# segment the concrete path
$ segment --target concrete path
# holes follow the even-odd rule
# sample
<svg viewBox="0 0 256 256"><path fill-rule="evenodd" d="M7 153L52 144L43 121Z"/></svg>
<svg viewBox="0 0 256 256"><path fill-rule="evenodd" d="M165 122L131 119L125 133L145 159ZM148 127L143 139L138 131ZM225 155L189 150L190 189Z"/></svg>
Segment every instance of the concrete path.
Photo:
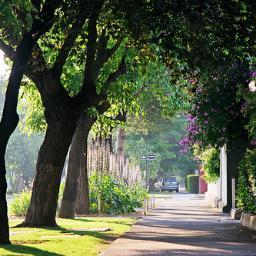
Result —
<svg viewBox="0 0 256 256"><path fill-rule="evenodd" d="M230 219L228 215L220 214L214 209L208 207L203 198L195 195L185 194L177 194L173 193L169 198L158 198L156 208L151 214L138 221L136 225L122 237L113 242L107 250L100 255L107 256L128 256L151 255L164 256L162 255L193 256L215 255L250 256L256 256L256 233L240 226L239 221L234 221Z"/></svg>

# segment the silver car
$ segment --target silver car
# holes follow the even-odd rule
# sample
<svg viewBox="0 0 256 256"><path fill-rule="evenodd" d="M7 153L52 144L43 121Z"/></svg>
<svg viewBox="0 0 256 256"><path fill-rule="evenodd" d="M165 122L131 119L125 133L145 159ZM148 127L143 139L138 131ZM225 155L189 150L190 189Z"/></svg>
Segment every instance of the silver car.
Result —
<svg viewBox="0 0 256 256"><path fill-rule="evenodd" d="M161 191L171 191L169 192L174 191L179 192L179 185L176 178L174 177L170 177L168 178L163 178L161 187Z"/></svg>

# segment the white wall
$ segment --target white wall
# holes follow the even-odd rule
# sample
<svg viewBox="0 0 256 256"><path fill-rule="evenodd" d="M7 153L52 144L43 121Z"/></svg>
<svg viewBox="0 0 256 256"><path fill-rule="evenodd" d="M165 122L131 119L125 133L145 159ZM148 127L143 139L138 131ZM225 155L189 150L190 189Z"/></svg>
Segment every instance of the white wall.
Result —
<svg viewBox="0 0 256 256"><path fill-rule="evenodd" d="M214 207L218 207L219 206L221 208L227 205L227 155L226 151L227 151L226 145L225 145L221 148L220 153L220 177L216 183L212 183L208 184L208 190L205 194L205 199L210 205Z"/></svg>
<svg viewBox="0 0 256 256"><path fill-rule="evenodd" d="M226 206L227 204L227 151L226 153L227 148L225 144L221 149L220 154L220 189L220 193L221 197L220 197L222 204L222 206Z"/></svg>
<svg viewBox="0 0 256 256"><path fill-rule="evenodd" d="M205 194L205 199L209 204L210 205L213 207L217 207L217 200L219 199L220 193L220 179L218 179L218 181L214 183L209 183L208 185L208 189L206 193Z"/></svg>

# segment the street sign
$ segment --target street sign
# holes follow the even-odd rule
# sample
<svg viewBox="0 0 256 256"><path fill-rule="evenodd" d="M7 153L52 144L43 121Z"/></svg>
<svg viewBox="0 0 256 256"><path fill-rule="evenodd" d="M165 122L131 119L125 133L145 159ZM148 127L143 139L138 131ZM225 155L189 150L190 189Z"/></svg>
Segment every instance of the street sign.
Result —
<svg viewBox="0 0 256 256"><path fill-rule="evenodd" d="M153 160L157 157L156 156L155 154L146 154L148 155L143 155L141 156L141 160L145 160L146 162L146 166L148 166L148 161ZM149 190L149 178L148 169L146 169L146 188L148 192Z"/></svg>
<svg viewBox="0 0 256 256"><path fill-rule="evenodd" d="M154 154L148 154L147 157L148 160L154 160L156 157L156 155Z"/></svg>
<svg viewBox="0 0 256 256"><path fill-rule="evenodd" d="M155 154L150 154L146 155L142 155L141 159L144 160L153 160L157 157L156 156Z"/></svg>

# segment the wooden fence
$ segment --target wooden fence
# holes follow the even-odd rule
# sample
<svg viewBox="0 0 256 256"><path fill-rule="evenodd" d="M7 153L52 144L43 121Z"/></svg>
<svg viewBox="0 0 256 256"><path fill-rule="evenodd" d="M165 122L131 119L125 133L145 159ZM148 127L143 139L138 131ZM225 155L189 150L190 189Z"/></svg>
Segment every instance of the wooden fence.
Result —
<svg viewBox="0 0 256 256"><path fill-rule="evenodd" d="M128 184L141 183L143 182L139 165L135 165L131 163L129 159L124 156L124 154L118 154L111 152L109 140L97 139L99 140L93 140L92 144L88 145L87 157L87 161L88 175L91 176L95 171L99 175L104 174L108 174L114 177L118 180L122 180L128 183Z"/></svg>

